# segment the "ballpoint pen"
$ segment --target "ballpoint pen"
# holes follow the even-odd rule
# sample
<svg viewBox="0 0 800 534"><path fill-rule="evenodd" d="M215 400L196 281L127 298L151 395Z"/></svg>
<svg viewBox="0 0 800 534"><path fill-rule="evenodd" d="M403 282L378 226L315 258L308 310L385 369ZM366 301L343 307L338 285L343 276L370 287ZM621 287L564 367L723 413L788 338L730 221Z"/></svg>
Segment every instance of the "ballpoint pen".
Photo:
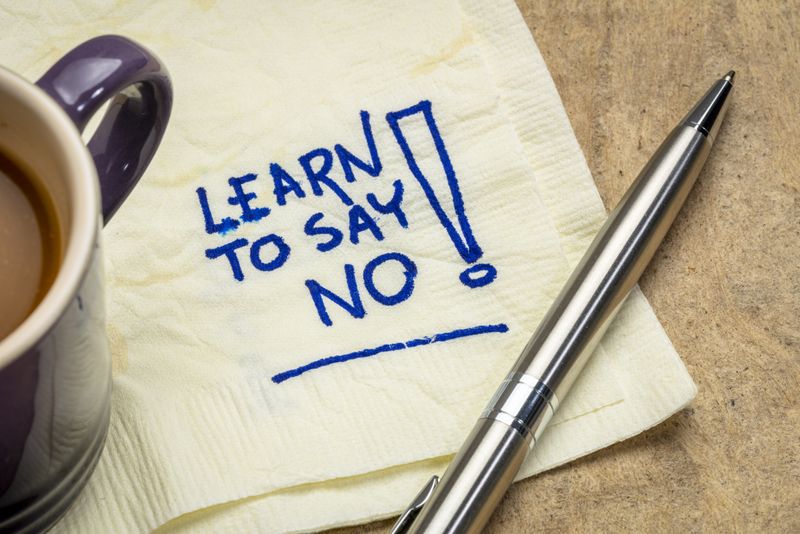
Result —
<svg viewBox="0 0 800 534"><path fill-rule="evenodd" d="M479 533L513 480L524 460L569 390L621 305L649 262L687 197L709 153L726 111L733 84L734 70L719 79L662 143L603 226L483 413L440 480L435 475L412 502L393 527L392 533Z"/></svg>

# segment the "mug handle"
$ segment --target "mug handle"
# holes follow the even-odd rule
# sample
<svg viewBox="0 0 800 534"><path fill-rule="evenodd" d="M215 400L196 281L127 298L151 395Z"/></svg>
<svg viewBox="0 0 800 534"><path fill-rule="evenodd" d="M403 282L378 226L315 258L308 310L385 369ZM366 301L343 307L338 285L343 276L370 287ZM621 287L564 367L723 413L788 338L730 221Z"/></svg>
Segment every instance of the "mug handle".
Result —
<svg viewBox="0 0 800 534"><path fill-rule="evenodd" d="M152 159L166 128L172 105L172 88L167 70L156 56L140 45L122 36L104 35L82 43L69 52L47 71L36 83L42 89L62 107L81 133L93 115L108 100L113 98L106 113L88 144L88 148L97 169L101 191L103 220L107 223L131 191Z"/></svg>

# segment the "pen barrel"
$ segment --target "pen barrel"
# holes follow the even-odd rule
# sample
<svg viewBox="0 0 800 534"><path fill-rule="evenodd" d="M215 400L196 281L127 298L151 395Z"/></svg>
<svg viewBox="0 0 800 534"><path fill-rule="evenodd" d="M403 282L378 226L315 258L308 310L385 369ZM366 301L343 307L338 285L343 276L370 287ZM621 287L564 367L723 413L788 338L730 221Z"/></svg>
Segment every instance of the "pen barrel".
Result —
<svg viewBox="0 0 800 534"><path fill-rule="evenodd" d="M641 172L601 229L549 310L437 486L435 477L401 518L394 532L427 533L476 533L481 531L521 467L529 450L536 442L583 368L612 320L656 251L687 197L706 159L725 113L734 75L733 70L714 85L665 140Z"/></svg>
<svg viewBox="0 0 800 534"><path fill-rule="evenodd" d="M525 348L508 376L491 401L408 531L412 533L476 533L481 531L519 470L527 454L557 410L559 401L570 388L616 313L652 257L689 193L709 153L711 142L706 133L692 126L681 125L670 134L643 170L618 206L611 214Z"/></svg>
<svg viewBox="0 0 800 534"><path fill-rule="evenodd" d="M480 418L468 438L451 463L431 498L422 509L408 530L408 534L435 533L479 534L519 470L529 450L532 440L515 428L495 419Z"/></svg>
<svg viewBox="0 0 800 534"><path fill-rule="evenodd" d="M586 252L565 286L548 311L512 369L510 376L527 376L544 384L553 393L552 400L556 405L569 390L627 296L638 280L667 232L688 195L710 151L711 140L706 134L691 126L681 125L671 132L641 172L629 190L611 214Z"/></svg>

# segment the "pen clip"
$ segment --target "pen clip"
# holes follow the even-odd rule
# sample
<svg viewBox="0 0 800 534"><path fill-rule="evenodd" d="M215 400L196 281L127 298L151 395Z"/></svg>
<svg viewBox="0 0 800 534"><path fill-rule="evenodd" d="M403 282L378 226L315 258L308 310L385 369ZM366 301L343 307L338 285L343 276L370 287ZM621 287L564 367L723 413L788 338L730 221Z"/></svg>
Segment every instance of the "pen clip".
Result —
<svg viewBox="0 0 800 534"><path fill-rule="evenodd" d="M402 534L408 531L408 530L426 502L430 499L439 482L439 477L434 475L416 496L408 507L401 515L396 522L391 530L391 534Z"/></svg>

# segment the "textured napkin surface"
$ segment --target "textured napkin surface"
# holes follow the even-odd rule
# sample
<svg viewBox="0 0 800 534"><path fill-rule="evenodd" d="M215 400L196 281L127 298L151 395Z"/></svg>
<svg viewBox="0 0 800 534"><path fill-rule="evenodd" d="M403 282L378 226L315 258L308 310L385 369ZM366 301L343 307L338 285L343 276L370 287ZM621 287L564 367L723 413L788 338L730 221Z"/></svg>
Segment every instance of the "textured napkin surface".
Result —
<svg viewBox="0 0 800 534"><path fill-rule="evenodd" d="M411 4L191 2L54 4L43 9L17 5L1 13L0 53L5 64L33 80L70 47L98 33L121 33L148 44L169 67L177 93L172 123L151 169L106 230L109 333L116 366L112 422L107 448L92 480L58 530L80 532L241 529L267 531L315 529L377 518L399 512L429 475L442 470L532 332L606 215L544 64L514 3L443 2ZM693 398L695 388L642 295L636 290L522 471L521 477L565 462L636 433L666 418Z"/></svg>

